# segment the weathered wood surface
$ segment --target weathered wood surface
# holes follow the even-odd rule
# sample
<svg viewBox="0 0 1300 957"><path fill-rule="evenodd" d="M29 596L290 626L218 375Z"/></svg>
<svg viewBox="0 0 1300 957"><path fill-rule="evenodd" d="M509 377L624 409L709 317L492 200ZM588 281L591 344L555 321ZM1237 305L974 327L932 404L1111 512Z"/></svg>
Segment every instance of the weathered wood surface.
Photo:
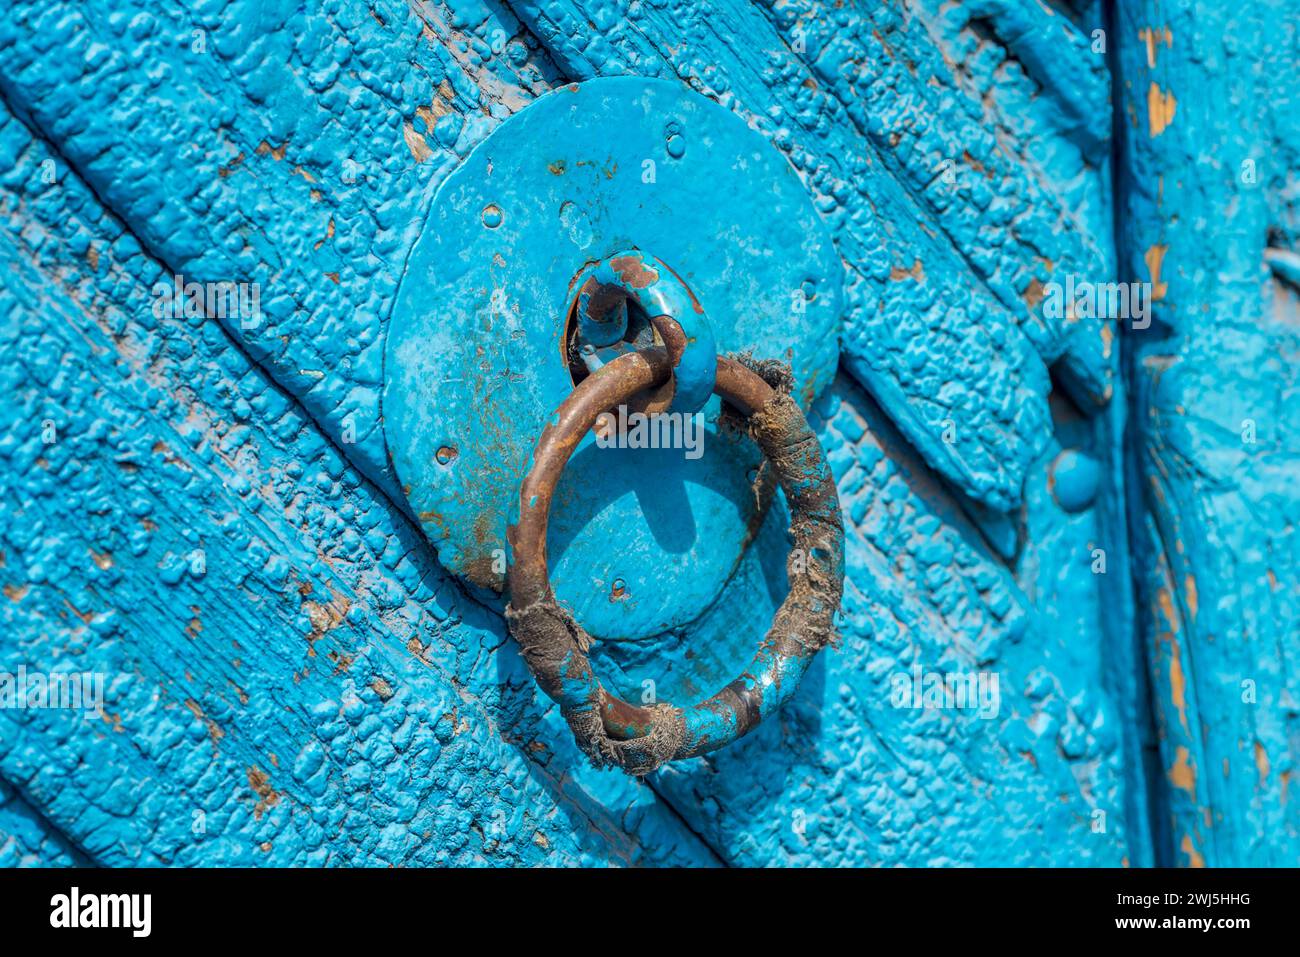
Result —
<svg viewBox="0 0 1300 957"><path fill-rule="evenodd" d="M159 16L141 7L19 4L0 27L3 309L0 374L15 401L4 417L3 665L99 667L113 676L102 723L54 712L0 715L0 775L21 802L0 824L26 858L84 854L97 862L258 863L1151 863L1149 834L1142 648L1133 643L1118 452L1125 408L1112 322L1043 320L1038 297L1053 277L1111 275L1109 79L1091 40L1099 10L1014 3L843 4L464 2L450 4L211 4ZM383 328L403 263L439 179L501 119L556 84L622 71L679 77L742 115L789 157L835 230L850 281L842 375L816 414L851 524L844 638L782 715L739 746L637 785L583 768L564 727L538 695L499 623L438 569L388 472L377 412ZM1239 835L1219 840L1218 863L1251 858L1266 821L1294 834L1296 813L1280 802L1290 768L1285 677L1287 568L1279 564L1251 661L1273 696L1252 712L1214 710L1214 667L1190 672L1212 756L1255 761L1250 742L1228 755L1227 742L1263 714L1264 790L1220 795L1198 771L1196 803L1174 804L1183 831L1208 807L1234 808ZM782 590L780 515L774 515L721 602L688 634L606 651L599 665L631 687L652 676L666 698L705 691L746 657ZM263 283L262 323L155 319L149 288L169 274ZM893 708L889 682L911 668L996 672L1003 692L998 717ZM1059 452L1081 448L1103 464L1089 507L1066 512L1053 494ZM1153 638L1164 752L1176 756L1177 694ZM1199 573L1199 613L1246 621L1225 576L1217 596ZM1294 562L1290 506L1273 485L1278 548ZM1294 215L1275 188L1271 221L1294 249ZM1179 515L1196 514L1205 486L1186 483ZM1107 575L1093 574L1095 548L1107 551Z"/></svg>
<svg viewBox="0 0 1300 957"><path fill-rule="evenodd" d="M1048 433L1046 364L1066 355L1061 371L1079 394L1105 401L1111 380L1100 323L1054 324L1036 312L1038 289L1058 272L1101 273L1111 263L1104 170L1109 124L1104 63L1065 14L992 2L977 16L863 3L820 15L817 7L680 2L668 4L514 4L513 13L493 3L299 7L296 2L213 4L159 16L147 5L17 5L0 41L6 60L0 84L12 106L41 130L159 261L194 279L260 281L266 291L263 323L231 332L374 480L393 490L378 424L381 335L397 277L441 174L507 114L564 80L624 72L675 74L749 118L789 156L839 234L853 298L843 334L850 370L869 386L931 463L981 501L1005 508L1018 503L1024 473ZM1057 44L1068 50L1069 77L1042 68Z"/></svg>
<svg viewBox="0 0 1300 957"><path fill-rule="evenodd" d="M714 856L644 789L611 775L588 785L566 729L542 713L531 679L508 645L500 621L468 599L437 565L417 530L319 434L304 411L207 319L157 321L149 291L164 271L66 168L55 185L41 182L41 164L53 154L8 116L0 130L6 173L0 241L7 281L0 297L0 375L11 402L3 442L2 671L73 669L107 676L102 720L58 710L0 710L0 775L83 853L104 864L713 862Z"/></svg>
<svg viewBox="0 0 1300 957"><path fill-rule="evenodd" d="M1116 727L1093 687L1101 649L1060 630L1053 642L1070 663L1047 670L1017 586L918 462L877 436L893 434L871 402L847 384L824 403L822 434L852 507L851 594L843 653L811 680L786 718L713 763L642 789L615 775L583 771L563 726L539 712L535 690L492 614L473 605L432 563L416 532L312 428L304 413L241 355L211 321L156 322L147 292L161 270L74 179L49 187L37 175L48 151L12 119L2 128L13 171L6 200L5 387L25 400L6 441L5 622L5 668L66 660L111 675L103 723L58 712L0 713L0 771L78 847L101 863L551 861L836 861L1118 860L1125 848L1120 824L1094 835L1091 808L1115 812L1122 800ZM951 660L1008 666L999 721L895 713L888 704L888 675L902 666L936 667ZM691 640L691 647L724 648L739 607L766 616L783 583L772 579L771 558L783 548L778 515L729 598ZM710 681L709 661L688 663L694 680ZM1046 831L1033 824L1046 806L1060 819ZM684 830L659 792L708 843ZM1087 553L1074 542L1079 574L1086 575ZM55 422L57 441L42 443L45 421ZM1066 759L1057 739L1078 742Z"/></svg>
<svg viewBox="0 0 1300 957"><path fill-rule="evenodd" d="M1300 27L1293 2L1177 5L1120 0L1117 20L1124 115L1121 250L1126 275L1155 285L1154 326L1127 336L1133 386L1135 567L1141 590L1139 608L1158 709L1162 788L1156 832L1171 860L1190 865L1295 865L1300 862L1300 805L1293 786L1300 754L1300 545L1300 441L1295 427L1300 418L1300 218L1296 190L1300 137L1294 79L1300 72Z"/></svg>

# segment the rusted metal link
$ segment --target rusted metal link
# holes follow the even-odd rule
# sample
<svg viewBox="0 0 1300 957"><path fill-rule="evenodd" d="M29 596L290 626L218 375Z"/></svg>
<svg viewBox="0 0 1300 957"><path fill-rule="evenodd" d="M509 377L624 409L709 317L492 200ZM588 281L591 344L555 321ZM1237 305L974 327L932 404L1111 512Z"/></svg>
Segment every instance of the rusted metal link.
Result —
<svg viewBox="0 0 1300 957"><path fill-rule="evenodd" d="M589 266L578 277L577 319L584 340L596 346L608 345L622 337L627 325L627 301L632 299L643 309L667 350L672 372L637 409L650 414L670 409L691 414L701 409L713 391L716 371L716 343L700 302L682 279L665 263L638 250L630 248Z"/></svg>
<svg viewBox="0 0 1300 957"><path fill-rule="evenodd" d="M555 600L548 578L546 536L552 497L565 464L600 415L640 391L666 381L673 367L665 350L655 349L622 355L583 381L561 405L543 432L520 490L518 521L507 529L512 558L507 577L510 600L505 616L528 665L543 690L559 704L580 746L598 766L618 766L633 774L647 774L666 761L704 754L737 739L779 707L793 692L812 657L834 638L833 617L839 606L843 583L843 528L835 485L818 443L796 403L740 360L718 358L715 391L747 418L750 432L772 466L789 504L794 544L786 564L791 588L746 672L712 697L684 710L665 703L639 708L607 692L593 673L587 655L592 639Z"/></svg>

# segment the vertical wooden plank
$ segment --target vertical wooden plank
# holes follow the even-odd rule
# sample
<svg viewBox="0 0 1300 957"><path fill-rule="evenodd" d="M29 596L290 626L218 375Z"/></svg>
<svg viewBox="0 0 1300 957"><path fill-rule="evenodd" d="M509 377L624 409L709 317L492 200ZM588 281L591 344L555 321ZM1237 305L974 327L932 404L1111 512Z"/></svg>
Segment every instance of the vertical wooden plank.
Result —
<svg viewBox="0 0 1300 957"><path fill-rule="evenodd" d="M1118 206L1122 279L1151 282L1155 324L1125 331L1131 386L1133 529L1140 608L1159 722L1166 854L1182 865L1294 865L1300 858L1300 804L1292 786L1300 753L1300 547L1298 483L1300 473L1300 304L1293 270L1300 228L1295 183L1300 135L1295 79L1300 73L1296 3L1285 0L1219 4L1118 0L1114 28L1122 112Z"/></svg>

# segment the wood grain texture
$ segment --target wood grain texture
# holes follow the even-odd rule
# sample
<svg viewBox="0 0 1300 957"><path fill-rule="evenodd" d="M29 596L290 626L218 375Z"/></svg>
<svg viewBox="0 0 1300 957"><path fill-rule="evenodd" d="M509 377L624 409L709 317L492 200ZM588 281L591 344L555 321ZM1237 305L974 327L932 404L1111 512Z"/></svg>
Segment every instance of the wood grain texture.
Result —
<svg viewBox="0 0 1300 957"><path fill-rule="evenodd" d="M1149 864L1140 648L1132 642L1119 452L1126 408L1110 322L1045 320L1036 297L1053 278L1112 273L1107 76L1088 39L1098 10L1005 3L845 4L457 2L449 4L209 4L162 17L139 7L19 5L0 27L1 164L0 259L9 271L0 307L0 382L19 400L6 412L3 546L0 665L82 663L112 676L104 722L58 713L0 715L0 774L53 830L98 863ZM850 530L843 646L815 669L787 710L740 746L637 785L586 769L561 722L536 691L494 612L475 603L439 568L388 471L377 406L383 328L398 278L440 178L500 120L555 84L625 71L679 78L740 114L787 156L834 229L850 280L842 376L817 411L818 433L836 472ZM602 647L597 667L630 696L649 679L667 700L703 697L747 658L784 590L781 514L772 515L724 597L696 626L647 643ZM149 290L169 274L263 283L261 324L155 317ZM997 715L898 707L889 700L894 679L912 671L996 675L1001 694ZM1082 507L1063 508L1057 493L1068 451L1095 459L1100 477ZM1097 548L1107 551L1109 572L1093 573Z"/></svg>
<svg viewBox="0 0 1300 957"><path fill-rule="evenodd" d="M944 10L863 3L830 13L818 6L693 3L582 6L518 3L509 8L475 2L375 6L371 13L341 5L301 12L296 3L230 3L155 17L146 4L105 10L19 5L0 40L6 59L0 89L48 137L161 263L196 279L261 281L265 321L231 332L336 440L345 435L350 459L397 498L377 425L381 340L397 277L440 177L504 116L566 79L626 72L677 76L740 113L785 152L837 230L854 300L843 331L850 366L933 465L977 499L1004 510L1017 504L1023 476L1048 432L1046 365L1058 361L1073 392L1104 403L1111 379L1105 336L1097 322L1051 323L1036 309L1038 290L1056 274L1105 271L1111 259L1103 170L1109 124L1104 69L1073 22L1042 7L1028 14L994 3L964 19ZM1054 80L1040 68L1059 44L1075 68L1070 83ZM124 123L120 102L139 105Z"/></svg>
<svg viewBox="0 0 1300 957"><path fill-rule="evenodd" d="M5 156L0 244L7 279L0 300L0 375L7 395L0 494L8 520L1 531L0 672L51 671L67 666L105 676L105 702L99 716L59 710L0 710L0 775L91 860L103 864L712 863L714 857L645 789L613 775L588 781L567 730L546 708L497 618L468 599L437 565L420 533L320 435L303 408L252 365L220 326L204 318L158 321L149 291L163 269L69 172L50 185L39 177L49 149L11 116L0 125L0 155Z"/></svg>
<svg viewBox="0 0 1300 957"><path fill-rule="evenodd" d="M515 38L519 25L496 7L479 7L475 33L458 17L394 3L308 5L252 0L160 10L153 3L15 6L0 31L0 91L21 116L57 147L59 163L76 171L160 264L193 280L258 282L262 290L260 321L253 327L225 323L241 348L287 390L363 472L401 502L388 466L379 419L384 323L402 266L439 180L496 122L547 86L554 73L544 54Z"/></svg>
<svg viewBox="0 0 1300 957"><path fill-rule="evenodd" d="M1163 790L1160 835L1170 861L1193 866L1294 865L1300 858L1300 811L1293 786L1300 750L1300 692L1295 665L1300 649L1299 441L1294 427L1300 407L1300 292L1287 268L1300 244L1295 178L1300 152L1294 79L1300 66L1295 4L1283 2L1192 6L1122 0L1116 24L1125 121L1121 238L1125 276L1151 282L1157 288L1153 328L1128 333L1134 434L1132 505L1139 609L1157 705Z"/></svg>

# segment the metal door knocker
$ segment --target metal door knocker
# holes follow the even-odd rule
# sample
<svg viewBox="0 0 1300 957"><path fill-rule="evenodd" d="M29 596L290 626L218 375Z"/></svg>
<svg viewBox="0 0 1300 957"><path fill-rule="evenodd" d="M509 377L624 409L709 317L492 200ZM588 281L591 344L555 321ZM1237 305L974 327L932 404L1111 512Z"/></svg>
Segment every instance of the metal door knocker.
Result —
<svg viewBox="0 0 1300 957"><path fill-rule="evenodd" d="M505 119L442 179L406 263L385 332L382 415L391 476L445 569L493 608L507 587L508 536L529 455L548 420L575 387L621 355L659 346L674 356L672 375L627 402L629 413L670 412L715 421L722 401L713 394L717 355L750 351L788 363L796 399L805 410L836 378L845 268L827 223L786 156L735 112L691 90L679 78L600 77L555 89ZM770 496L750 494L750 472L762 463L758 447L728 436L709 455L684 456L670 473L657 449L643 446L613 457L574 451L555 495L581 504L551 511L550 576L557 598L593 636L635 643L686 627L713 608L744 555L751 532L761 526Z"/></svg>
<svg viewBox="0 0 1300 957"><path fill-rule="evenodd" d="M819 444L797 403L784 391L774 387L745 361L717 356L713 391L747 418L748 431L773 468L789 505L794 543L786 563L790 590L746 671L711 698L683 709L663 702L649 707L634 706L607 691L593 672L587 655L592 638L556 600L548 580L547 533L553 492L569 458L601 414L643 392L670 384L682 350L655 348L625 353L594 370L560 405L540 436L519 492L517 521L506 530L512 558L507 573L508 594L507 622L529 668L543 690L558 703L580 747L598 767L617 766L634 775L647 774L668 761L697 756L722 747L746 734L790 697L815 654L835 639L833 618L842 597L844 533L836 487ZM661 337L671 346L673 334Z"/></svg>

